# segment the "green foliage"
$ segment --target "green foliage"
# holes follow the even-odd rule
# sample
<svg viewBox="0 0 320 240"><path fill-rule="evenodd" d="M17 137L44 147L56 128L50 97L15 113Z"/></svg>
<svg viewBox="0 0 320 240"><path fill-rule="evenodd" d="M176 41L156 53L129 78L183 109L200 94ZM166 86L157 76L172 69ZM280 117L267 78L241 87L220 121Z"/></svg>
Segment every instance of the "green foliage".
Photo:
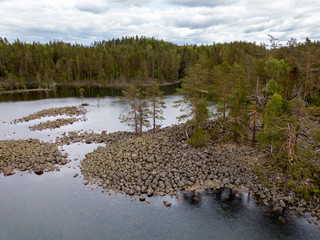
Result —
<svg viewBox="0 0 320 240"><path fill-rule="evenodd" d="M218 138L219 134L220 134L219 131L220 130L219 125L216 124L212 126L210 133L210 138L214 139Z"/></svg>
<svg viewBox="0 0 320 240"><path fill-rule="evenodd" d="M158 84L154 81L146 88L146 89L145 93L144 91L145 97L149 99L150 111L150 115L152 116L153 124L153 130L154 134L156 130L156 120L158 120L163 121L164 119L163 115L163 111L162 109L166 107L165 104L164 100L163 93L160 89ZM158 123L157 125L160 126Z"/></svg>
<svg viewBox="0 0 320 240"><path fill-rule="evenodd" d="M200 65L202 69L208 69L209 76L207 89L212 97L222 100L224 92L229 94L234 92L236 84L239 79L235 74L234 67L239 64L243 69L243 74L239 70L240 76L245 76L246 80L244 90L254 90L255 81L258 77L264 86L272 79L283 88L282 97L286 99L299 95L310 103L319 105L319 92L320 88L318 76L320 59L319 54L320 46L319 41L311 42L308 38L304 44L291 40L288 45L268 50L265 45L238 41L227 43L215 43L211 45L178 45L152 38L142 37L124 37L106 41L96 41L89 45L73 44L60 41L51 41L45 44L35 43L25 43L18 40L12 42L2 41L0 45L0 82L6 90L18 89L20 85L26 85L27 88L39 86L46 87L52 82L67 84L87 80L87 84L97 81L104 85L122 85L136 83L142 85L146 84L153 80L164 82L174 82L183 78L188 74L188 69L196 64ZM279 89L272 90L271 94L280 93Z"/></svg>
<svg viewBox="0 0 320 240"><path fill-rule="evenodd" d="M280 94L278 95L282 94L283 90L283 86L279 85L281 84L276 83L275 79L271 79L268 84L267 86L266 93L267 95L271 95L271 96L275 94Z"/></svg>
<svg viewBox="0 0 320 240"><path fill-rule="evenodd" d="M83 93L84 95L84 88L80 88L79 93L80 91L80 97L83 98L84 97Z"/></svg>
<svg viewBox="0 0 320 240"><path fill-rule="evenodd" d="M318 128L314 130L312 135L313 139L313 141L319 144L320 144L320 127L318 127Z"/></svg>
<svg viewBox="0 0 320 240"><path fill-rule="evenodd" d="M272 80L273 79L274 79L276 83L283 83L286 81L287 71L291 70L290 69L287 65L284 59L279 60L272 57L268 57L270 58L265 62L267 72L268 72Z"/></svg>
<svg viewBox="0 0 320 240"><path fill-rule="evenodd" d="M210 139L210 135L200 127L199 128L195 130L191 137L187 140L187 143L191 145L196 148L201 147L206 147Z"/></svg>
<svg viewBox="0 0 320 240"><path fill-rule="evenodd" d="M290 122L290 117L286 113L285 109L286 103L279 94L275 93L271 99L268 102L266 106L266 114L263 120L264 126L262 130L258 134L257 139L263 144L270 145L272 149L275 147L279 150L283 143L286 139L286 131L288 122Z"/></svg>
<svg viewBox="0 0 320 240"><path fill-rule="evenodd" d="M129 126L134 128L136 136L137 136L142 133L142 130L143 126L147 126L149 125L149 121L147 120L148 114L147 106L141 95L140 89L139 89L132 85L126 88L128 89L122 91L123 95L123 99L127 101L129 105L129 108L124 111L119 117L121 123L125 123Z"/></svg>
<svg viewBox="0 0 320 240"><path fill-rule="evenodd" d="M183 81L181 89L177 89L178 93L183 95L184 99L176 102L176 106L188 111L187 113L180 116L178 120L188 119L189 117L189 122L194 124L196 128L203 122L209 118L208 101L207 103L206 94L208 93L206 85L208 78L208 74L207 70L201 68L200 64L196 64L188 68L187 74Z"/></svg>

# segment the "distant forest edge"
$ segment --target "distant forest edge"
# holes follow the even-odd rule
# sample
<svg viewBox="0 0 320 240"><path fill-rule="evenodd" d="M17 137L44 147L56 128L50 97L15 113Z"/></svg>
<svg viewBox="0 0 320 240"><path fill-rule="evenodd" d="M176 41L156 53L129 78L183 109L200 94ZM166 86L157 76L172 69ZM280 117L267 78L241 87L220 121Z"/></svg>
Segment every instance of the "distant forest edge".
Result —
<svg viewBox="0 0 320 240"><path fill-rule="evenodd" d="M248 88L255 89L257 78L262 87L266 85L270 79L270 71L273 79L283 87L285 96L290 99L297 95L308 101L319 105L320 73L320 41L311 42L307 37L305 42L300 43L293 39L289 40L285 46L279 45L277 39L270 36L271 47L267 49L266 45L246 42L215 43L211 45L178 45L152 38L140 37L126 37L104 41L93 42L89 47L81 44L72 44L60 41L51 41L45 44L37 43L27 43L17 40L11 43L5 38L0 37L0 91L34 88L53 88L57 85L85 85L122 86L128 84L145 85L154 80L160 83L174 83L184 78L189 67L199 64L208 74L208 83L221 85L222 79L226 86L231 86L235 76L230 75L230 70L235 66L245 73ZM282 61L284 69L279 69L279 62L275 62L278 66L272 66L272 59Z"/></svg>

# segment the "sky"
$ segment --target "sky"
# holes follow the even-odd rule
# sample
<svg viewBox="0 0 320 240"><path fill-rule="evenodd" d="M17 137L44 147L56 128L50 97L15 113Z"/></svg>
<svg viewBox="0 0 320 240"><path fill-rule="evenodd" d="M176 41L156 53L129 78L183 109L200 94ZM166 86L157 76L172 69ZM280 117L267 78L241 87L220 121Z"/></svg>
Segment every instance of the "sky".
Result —
<svg viewBox="0 0 320 240"><path fill-rule="evenodd" d="M17 39L24 42L38 42L45 43L51 40L57 40L88 45L95 41L106 40L128 36L139 36L152 37L178 44L204 44L221 43L235 41L243 41L269 44L269 39L268 35L272 35L284 44L292 38L296 38L299 42L304 42L306 37L312 40L320 40L320 0L205 0L158 0L154 1L144 0L22 0L0 0L0 37L5 37L11 42Z"/></svg>

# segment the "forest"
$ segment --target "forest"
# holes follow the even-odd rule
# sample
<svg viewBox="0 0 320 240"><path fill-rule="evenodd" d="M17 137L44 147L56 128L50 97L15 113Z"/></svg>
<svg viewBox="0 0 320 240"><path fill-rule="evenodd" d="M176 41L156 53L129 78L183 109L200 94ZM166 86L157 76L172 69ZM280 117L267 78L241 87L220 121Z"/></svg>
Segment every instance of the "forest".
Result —
<svg viewBox="0 0 320 240"><path fill-rule="evenodd" d="M11 43L5 38L0 38L0 90L8 90L38 88L53 88L56 84L63 85L74 84L84 85L122 86L129 83L144 85L154 80L163 83L169 83L178 82L186 76L189 68L199 63L201 69L206 70L208 82L214 84L216 88L228 88L234 85L237 78L241 77L248 95L252 95L256 89L257 78L259 78L259 89L265 87L271 78L283 88L283 98L292 99L297 96L301 96L307 102L319 105L320 71L320 41L311 42L307 37L305 42L301 43L293 39L289 40L286 45L280 45L274 37L270 36L270 46L246 42L214 43L210 45L178 45L156 39L136 36L95 42L88 46L55 41L44 44L34 42L30 44L17 40Z"/></svg>

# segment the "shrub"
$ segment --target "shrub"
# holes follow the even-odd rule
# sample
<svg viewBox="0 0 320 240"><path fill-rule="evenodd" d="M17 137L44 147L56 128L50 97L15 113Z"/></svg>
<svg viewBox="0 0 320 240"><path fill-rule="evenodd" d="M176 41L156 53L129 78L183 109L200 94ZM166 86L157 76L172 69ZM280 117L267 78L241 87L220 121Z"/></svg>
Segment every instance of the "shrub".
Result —
<svg viewBox="0 0 320 240"><path fill-rule="evenodd" d="M196 148L199 147L203 147L207 146L208 142L210 139L210 135L200 127L199 127L188 140L187 143L191 145Z"/></svg>

